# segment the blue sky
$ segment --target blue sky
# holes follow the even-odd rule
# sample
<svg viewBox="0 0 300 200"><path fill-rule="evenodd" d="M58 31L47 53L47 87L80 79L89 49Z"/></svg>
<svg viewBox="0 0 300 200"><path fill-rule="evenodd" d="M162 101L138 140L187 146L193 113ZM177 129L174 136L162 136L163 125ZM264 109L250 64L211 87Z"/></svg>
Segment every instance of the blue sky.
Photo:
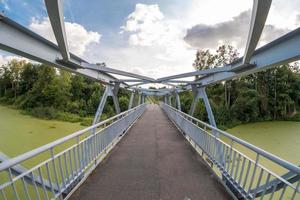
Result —
<svg viewBox="0 0 300 200"><path fill-rule="evenodd" d="M68 42L72 52L91 62L106 62L108 66L150 76L157 77L185 72L192 71L192 63L197 49L209 49L213 51L221 44L230 44L235 46L242 54L246 41L252 5L252 0L164 0L64 0L64 13ZM36 32L46 38L55 42L43 0L0 0L0 10L7 16ZM274 39L299 26L300 22L300 0L287 1L283 0L274 0L269 15L260 43L262 45ZM15 57L4 52L0 52L0 65Z"/></svg>

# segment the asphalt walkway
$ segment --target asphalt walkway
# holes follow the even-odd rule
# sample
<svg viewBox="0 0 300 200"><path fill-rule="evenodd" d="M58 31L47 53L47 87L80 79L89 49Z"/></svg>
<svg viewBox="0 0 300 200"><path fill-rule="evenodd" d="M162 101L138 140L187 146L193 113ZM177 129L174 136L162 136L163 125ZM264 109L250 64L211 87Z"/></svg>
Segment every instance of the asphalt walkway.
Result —
<svg viewBox="0 0 300 200"><path fill-rule="evenodd" d="M202 159L192 148L168 118L159 106L155 105L148 105L146 111L120 142L112 151L108 158L103 161L81 187L72 195L71 200L173 200L215 200L232 199L226 192L222 185L212 176L210 171Z"/></svg>

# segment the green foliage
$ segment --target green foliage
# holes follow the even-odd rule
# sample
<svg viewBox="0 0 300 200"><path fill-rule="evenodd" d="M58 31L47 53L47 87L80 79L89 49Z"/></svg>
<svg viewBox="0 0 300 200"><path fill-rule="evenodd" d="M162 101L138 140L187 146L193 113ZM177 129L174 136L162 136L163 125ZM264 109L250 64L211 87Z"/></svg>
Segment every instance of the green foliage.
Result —
<svg viewBox="0 0 300 200"><path fill-rule="evenodd" d="M119 103L121 111L122 112L127 110L128 108L129 103L129 99L125 96L121 96L119 99Z"/></svg>
<svg viewBox="0 0 300 200"><path fill-rule="evenodd" d="M95 113L104 90L103 86L93 80L83 77L75 75L65 71L39 64L26 63L25 61L18 61L14 60L4 66L0 67L0 103L5 104L12 104L16 107L22 109L24 113L40 118L47 119L55 119L72 122L81 122L85 125L90 125L92 121L92 117ZM120 89L119 95L120 99L120 106L122 111L127 110L128 107L129 95L127 91ZM113 116L115 113L112 100L109 98L104 111L103 119Z"/></svg>
<svg viewBox="0 0 300 200"><path fill-rule="evenodd" d="M0 68L0 103L5 104L11 104L24 110L28 114L41 118L50 119L56 119L74 122L81 122L85 125L90 125L92 121L92 117L95 113L104 90L103 86L93 80L50 67L43 65L29 63L15 60ZM300 107L300 77L298 64L294 63L277 67L241 78L216 84L208 87L207 92L218 126L225 129L243 123L270 120L300 120L300 116L296 109ZM219 47L215 53L208 51L198 51L193 66L198 70L208 69L225 65L237 59L238 55L237 51L232 46L224 45ZM188 113L193 99L191 91L187 91L180 94L182 111ZM129 102L129 94L125 89L120 89L118 94L121 111L127 110ZM115 112L112 99L110 97L107 102L101 119L103 120L115 115ZM204 121L208 121L206 112L203 102L199 101L196 107L195 116ZM149 101L157 102L160 98L154 97ZM134 104L136 105L139 98L135 94ZM175 102L175 98L173 98L173 105Z"/></svg>
<svg viewBox="0 0 300 200"><path fill-rule="evenodd" d="M208 87L207 92L215 117L218 127L223 129L230 128L239 124L258 121L273 120L287 120L300 121L300 116L296 108L300 106L299 95L300 97L300 81L299 66L297 62L292 64L285 65L274 68L253 74L245 77L216 84ZM238 55L237 51L232 46L224 45L219 47L215 54L214 52L198 50L193 66L197 70L208 69L225 65L237 59ZM188 114L190 107L192 100L192 96L191 92L183 92L181 95L182 110ZM203 103L200 101L197 105L194 116L204 121L208 121Z"/></svg>

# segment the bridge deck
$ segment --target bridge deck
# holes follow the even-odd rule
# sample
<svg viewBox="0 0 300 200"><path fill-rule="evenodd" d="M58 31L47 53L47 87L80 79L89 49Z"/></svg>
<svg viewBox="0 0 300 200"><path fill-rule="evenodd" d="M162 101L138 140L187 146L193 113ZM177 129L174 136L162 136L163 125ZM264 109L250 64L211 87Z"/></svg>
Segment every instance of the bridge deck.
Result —
<svg viewBox="0 0 300 200"><path fill-rule="evenodd" d="M128 199L137 200L141 199L146 200L157 200L161 199L180 200L189 199L214 200L231 199L222 186L213 177L208 169L204 164L202 160L183 137L163 112L157 105L149 105L141 118L131 129L123 139L114 149L109 157L100 164L93 174L87 180L71 197L72 200L97 200L101 199L108 200Z"/></svg>

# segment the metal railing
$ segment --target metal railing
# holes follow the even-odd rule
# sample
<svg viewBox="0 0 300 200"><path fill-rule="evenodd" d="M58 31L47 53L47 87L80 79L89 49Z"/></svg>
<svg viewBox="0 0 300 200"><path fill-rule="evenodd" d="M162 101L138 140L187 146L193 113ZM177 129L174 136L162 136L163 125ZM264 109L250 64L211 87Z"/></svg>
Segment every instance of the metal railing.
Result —
<svg viewBox="0 0 300 200"><path fill-rule="evenodd" d="M194 147L204 158L211 166L213 170L222 181L232 192L238 199L296 199L300 199L300 167L294 165L247 142L216 128L193 117L163 103L161 103L161 106L168 116L181 131ZM277 175L286 173L283 176Z"/></svg>
<svg viewBox="0 0 300 200"><path fill-rule="evenodd" d="M145 111L146 103L139 106L119 114L111 118L50 143L28 152L0 163L0 199L7 200L15 199L19 200L52 199L67 199L74 190L79 186L104 158L112 148L122 137L126 132L142 114Z"/></svg>

